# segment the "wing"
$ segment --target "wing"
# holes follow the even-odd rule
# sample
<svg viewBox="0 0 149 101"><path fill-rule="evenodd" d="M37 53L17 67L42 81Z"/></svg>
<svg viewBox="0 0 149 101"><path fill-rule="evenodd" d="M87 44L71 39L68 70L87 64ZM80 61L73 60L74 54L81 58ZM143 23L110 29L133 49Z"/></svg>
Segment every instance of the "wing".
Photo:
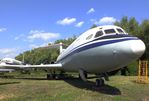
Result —
<svg viewBox="0 0 149 101"><path fill-rule="evenodd" d="M13 69L17 70L24 69L36 68L43 69L50 69L63 70L62 65L63 64L48 64L34 65L14 65L4 64L0 64L0 68L9 69Z"/></svg>
<svg viewBox="0 0 149 101"><path fill-rule="evenodd" d="M0 73L10 72L14 71L14 69L0 69Z"/></svg>

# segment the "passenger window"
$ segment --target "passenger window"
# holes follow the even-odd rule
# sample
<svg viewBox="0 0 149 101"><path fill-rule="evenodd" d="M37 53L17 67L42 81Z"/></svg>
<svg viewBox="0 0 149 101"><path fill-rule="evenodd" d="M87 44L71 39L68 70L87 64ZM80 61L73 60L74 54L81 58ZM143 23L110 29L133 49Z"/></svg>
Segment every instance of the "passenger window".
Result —
<svg viewBox="0 0 149 101"><path fill-rule="evenodd" d="M105 33L108 34L116 33L114 29L107 29L109 30L104 30Z"/></svg>
<svg viewBox="0 0 149 101"><path fill-rule="evenodd" d="M92 33L91 35L90 35L85 39L87 40L91 39L93 35Z"/></svg>
<svg viewBox="0 0 149 101"><path fill-rule="evenodd" d="M121 29L117 28L117 30L120 34L124 34L124 33Z"/></svg>
<svg viewBox="0 0 149 101"><path fill-rule="evenodd" d="M103 35L103 32L102 31L98 31L95 36L95 38Z"/></svg>

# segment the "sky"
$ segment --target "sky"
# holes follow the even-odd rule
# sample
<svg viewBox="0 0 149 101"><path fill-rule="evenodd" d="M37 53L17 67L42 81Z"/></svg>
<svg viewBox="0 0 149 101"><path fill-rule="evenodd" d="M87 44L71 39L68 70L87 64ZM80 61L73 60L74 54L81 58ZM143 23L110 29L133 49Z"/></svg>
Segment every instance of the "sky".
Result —
<svg viewBox="0 0 149 101"><path fill-rule="evenodd" d="M107 25L112 24L116 21L120 21L123 16L134 17L141 23L145 19L149 19L149 0L0 0L0 54L0 58L9 57L13 58L19 54L31 49L44 46L55 41L59 39L66 39L75 35L78 36L82 33L89 29L93 24L99 25Z"/></svg>

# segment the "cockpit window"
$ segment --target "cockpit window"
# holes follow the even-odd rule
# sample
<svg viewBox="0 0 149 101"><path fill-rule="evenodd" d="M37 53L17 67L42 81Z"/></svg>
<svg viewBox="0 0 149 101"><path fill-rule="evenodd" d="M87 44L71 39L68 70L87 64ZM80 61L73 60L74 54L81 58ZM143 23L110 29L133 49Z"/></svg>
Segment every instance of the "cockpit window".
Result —
<svg viewBox="0 0 149 101"><path fill-rule="evenodd" d="M91 35L90 35L85 39L87 40L91 39L93 35L92 33Z"/></svg>
<svg viewBox="0 0 149 101"><path fill-rule="evenodd" d="M124 34L124 33L121 29L117 28L117 30L120 34Z"/></svg>
<svg viewBox="0 0 149 101"><path fill-rule="evenodd" d="M109 34L116 33L114 29L108 29L103 31L106 32L104 33Z"/></svg>
<svg viewBox="0 0 149 101"><path fill-rule="evenodd" d="M98 31L95 36L95 38L100 36L104 34L103 33L102 31Z"/></svg>

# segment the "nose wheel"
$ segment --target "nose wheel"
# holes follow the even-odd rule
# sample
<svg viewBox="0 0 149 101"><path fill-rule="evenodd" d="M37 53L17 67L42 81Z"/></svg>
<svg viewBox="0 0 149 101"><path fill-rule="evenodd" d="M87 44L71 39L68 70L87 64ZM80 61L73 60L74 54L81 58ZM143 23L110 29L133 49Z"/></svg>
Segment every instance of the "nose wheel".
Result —
<svg viewBox="0 0 149 101"><path fill-rule="evenodd" d="M105 84L103 79L102 78L100 79L96 79L96 87L104 86Z"/></svg>

